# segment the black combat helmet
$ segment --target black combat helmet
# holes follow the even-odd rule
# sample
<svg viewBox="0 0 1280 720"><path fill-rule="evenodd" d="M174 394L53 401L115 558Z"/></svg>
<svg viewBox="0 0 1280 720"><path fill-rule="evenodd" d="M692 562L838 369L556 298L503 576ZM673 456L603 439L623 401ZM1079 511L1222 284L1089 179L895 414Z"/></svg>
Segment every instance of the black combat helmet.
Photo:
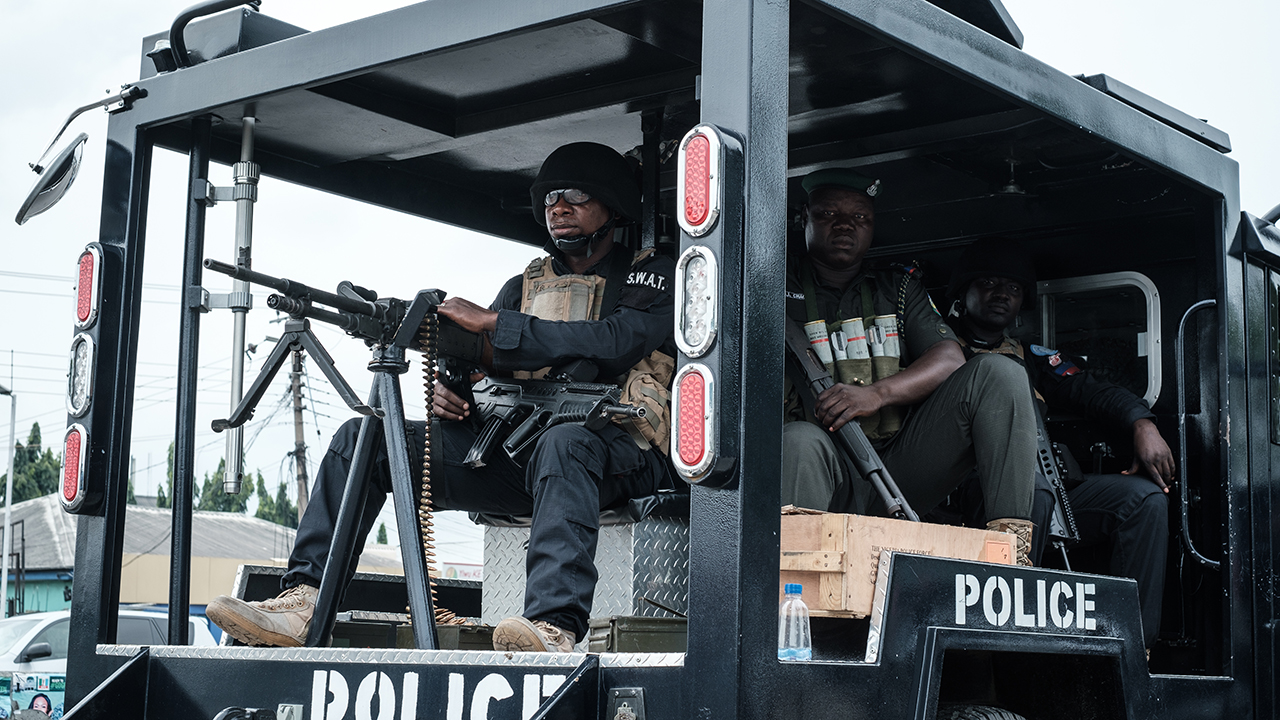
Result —
<svg viewBox="0 0 1280 720"><path fill-rule="evenodd" d="M545 197L550 191L572 188L581 190L602 202L617 215L616 220L611 221L591 236L578 236L554 240L560 250L572 250L582 247L586 243L599 241L616 225L626 224L638 220L641 206L640 193L630 164L618 152L602 144L590 142L577 142L560 147L551 153L544 162L530 189L533 214L538 225L545 225Z"/></svg>
<svg viewBox="0 0 1280 720"><path fill-rule="evenodd" d="M960 299L972 281L982 277L1001 277L1016 280L1024 286L1023 308L1034 308L1036 293L1036 277L1034 265L1029 255L1021 243L1004 237L986 237L976 241L962 252L947 289L948 301Z"/></svg>

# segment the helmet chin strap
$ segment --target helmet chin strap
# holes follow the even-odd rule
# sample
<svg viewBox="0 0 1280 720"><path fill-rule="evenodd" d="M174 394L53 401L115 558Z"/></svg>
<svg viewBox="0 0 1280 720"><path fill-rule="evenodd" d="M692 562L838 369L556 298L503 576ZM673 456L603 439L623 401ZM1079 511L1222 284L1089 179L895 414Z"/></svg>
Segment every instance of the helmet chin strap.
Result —
<svg viewBox="0 0 1280 720"><path fill-rule="evenodd" d="M603 240L613 229L616 223L616 216L609 219L601 228L589 235L578 235L561 238L552 236L552 240L556 247L563 252L569 252L577 250L585 246L587 247L587 257L590 258L595 244Z"/></svg>

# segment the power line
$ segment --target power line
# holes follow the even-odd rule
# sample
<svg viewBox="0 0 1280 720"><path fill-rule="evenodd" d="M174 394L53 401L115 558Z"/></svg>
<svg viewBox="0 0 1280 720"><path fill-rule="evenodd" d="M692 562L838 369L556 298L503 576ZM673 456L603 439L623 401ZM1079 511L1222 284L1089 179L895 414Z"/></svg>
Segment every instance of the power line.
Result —
<svg viewBox="0 0 1280 720"><path fill-rule="evenodd" d="M48 371L46 372L57 373L63 376L67 375L67 369L59 366L16 364L12 367L27 370ZM150 379L176 377L172 375L165 375L142 373L138 373L133 377L138 378L146 378ZM39 378L18 376L13 378L15 380L29 380L43 382L51 382L46 378Z"/></svg>
<svg viewBox="0 0 1280 720"><path fill-rule="evenodd" d="M68 357L68 353L46 353L14 348L0 348L0 353L15 353L20 356L25 355L40 357L59 358L66 360ZM146 361L138 360L137 365L155 365L169 367L176 365L176 360L172 362ZM229 361L231 356L227 355L219 360L213 361L209 364L201 367L209 367L214 363Z"/></svg>
<svg viewBox="0 0 1280 720"><path fill-rule="evenodd" d="M19 290L15 290L4 288L0 288L0 292L28 296L35 296L61 298L71 300L74 296L70 293L50 293L33 291Z"/></svg>
<svg viewBox="0 0 1280 720"><path fill-rule="evenodd" d="M303 376L306 380L306 387L310 404L313 414L313 423L316 427L317 437L320 433L319 423L315 407L315 403L312 385L314 384L309 376L308 365L304 363L302 366Z"/></svg>
<svg viewBox="0 0 1280 720"><path fill-rule="evenodd" d="M34 296L60 298L70 300L75 298L74 294L70 292L64 293L52 293L23 290L16 290L4 288L0 288L0 292L28 296ZM166 300L146 299L141 302L148 304L175 305L181 304L176 300Z"/></svg>
<svg viewBox="0 0 1280 720"><path fill-rule="evenodd" d="M0 271L0 276L4 276L35 280L64 282L74 285L77 278L70 276L62 276L32 273L17 271ZM150 283L145 283L142 288L147 289L173 291L181 291L181 286Z"/></svg>
<svg viewBox="0 0 1280 720"><path fill-rule="evenodd" d="M287 392L278 402L264 422L244 446L244 451L247 452L252 446L264 428L266 423L270 422L280 410L280 409L286 405L290 395Z"/></svg>
<svg viewBox="0 0 1280 720"><path fill-rule="evenodd" d="M68 276L60 276L39 274L14 271L0 271L0 276L17 277L26 279L45 280L73 283L75 282L75 278Z"/></svg>

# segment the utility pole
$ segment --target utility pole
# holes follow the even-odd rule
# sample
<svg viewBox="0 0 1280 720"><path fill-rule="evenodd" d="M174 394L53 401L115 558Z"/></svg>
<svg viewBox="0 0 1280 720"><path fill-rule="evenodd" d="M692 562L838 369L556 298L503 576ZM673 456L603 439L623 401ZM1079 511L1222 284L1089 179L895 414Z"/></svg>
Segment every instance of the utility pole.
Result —
<svg viewBox="0 0 1280 720"><path fill-rule="evenodd" d="M309 495L308 490L308 480L305 453L306 447L304 436L302 392L302 355L301 351L294 351L293 356L293 363L291 375L295 433L295 449L293 453L296 463L296 478L298 494L297 507L299 524L305 511Z"/></svg>
<svg viewBox="0 0 1280 720"><path fill-rule="evenodd" d="M0 618L8 617L8 581L11 546L11 511L12 489L14 477L16 442L16 395L10 389L0 385L0 395L8 395L11 408L8 471L4 497L5 501L3 543L3 558L0 562Z"/></svg>

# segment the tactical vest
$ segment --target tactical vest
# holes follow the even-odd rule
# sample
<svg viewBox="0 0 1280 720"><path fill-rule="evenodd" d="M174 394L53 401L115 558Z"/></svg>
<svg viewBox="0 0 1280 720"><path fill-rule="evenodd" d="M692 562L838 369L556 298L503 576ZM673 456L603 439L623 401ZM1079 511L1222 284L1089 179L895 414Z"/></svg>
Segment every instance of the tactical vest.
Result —
<svg viewBox="0 0 1280 720"><path fill-rule="evenodd" d="M847 352L835 353L830 347L825 354L817 350L833 379L849 385L866 386L897 374L900 370L902 320L907 285L912 277L910 273L904 274L898 288L898 306L896 315L876 316L873 305L874 283L869 273L860 280L858 291L863 317L828 320L819 316L813 270L806 257L801 266L801 282L804 288L807 318L805 329L812 343L829 342L835 332L848 341ZM896 434L901 428L907 408L896 406L885 406L875 413L858 419L865 435L872 440L883 440Z"/></svg>
<svg viewBox="0 0 1280 720"><path fill-rule="evenodd" d="M531 261L523 274L521 312L547 321L568 321L599 320L603 304L607 278L603 275L556 274L551 257L543 257ZM675 367L675 359L656 349L616 380L621 388L621 402L644 407L647 413L644 418L615 418L613 422L626 430L641 450L656 447L665 454L669 452L670 426L670 386ZM512 374L518 378L543 378L550 371L549 367L534 371L517 371ZM654 250L650 248L637 253L632 262L632 267L652 255ZM619 246L615 251L626 251Z"/></svg>
<svg viewBox="0 0 1280 720"><path fill-rule="evenodd" d="M972 345L964 338L957 333L956 338L960 343L967 356L978 354L995 354L1015 357L1025 363L1025 357L1022 343L1006 336L998 346L991 348L982 348ZM1032 392L1037 400L1045 402L1044 398L1038 390L1033 387Z"/></svg>

